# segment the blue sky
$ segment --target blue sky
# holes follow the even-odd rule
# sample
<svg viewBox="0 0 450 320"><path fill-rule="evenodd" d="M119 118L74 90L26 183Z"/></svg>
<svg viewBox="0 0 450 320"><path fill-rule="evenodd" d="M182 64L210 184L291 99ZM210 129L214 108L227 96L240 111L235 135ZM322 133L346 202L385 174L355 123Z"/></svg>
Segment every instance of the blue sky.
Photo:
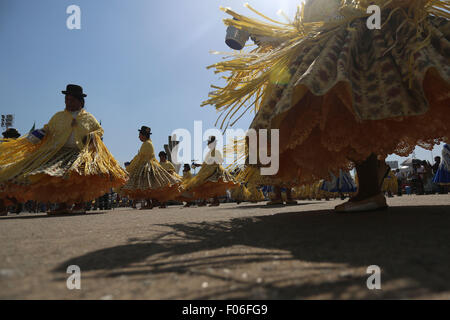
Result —
<svg viewBox="0 0 450 320"><path fill-rule="evenodd" d="M252 15L243 5L247 1L237 0L196 0L192 1L170 0L161 1L149 0L41 0L37 1L21 0L0 0L0 78L0 114L14 114L16 118L15 126L23 134L36 122L37 127L42 127L54 113L64 108L64 96L60 93L68 83L81 84L88 95L85 108L102 122L105 132L105 143L116 158L122 163L131 159L139 149L140 143L137 137L137 129L144 125L151 126L153 134L152 138L156 152L161 151L173 129L184 128L193 131L194 120L203 120L203 128L212 128L218 115L212 106L200 108L201 102L206 99L211 84L219 84L219 77L205 67L218 61L221 57L210 54L211 50L230 51L224 43L225 27L221 20L227 16L218 9L220 5L230 7L239 12ZM269 16L281 19L275 14L281 8L292 18L299 0L254 0L249 3ZM81 8L81 30L68 30L66 26L66 8L73 3ZM416 157L431 160L431 152L417 149ZM238 123L238 127L248 128L252 117L246 116ZM440 155L442 147L436 147L432 155ZM393 156L388 160L396 160L401 158Z"/></svg>

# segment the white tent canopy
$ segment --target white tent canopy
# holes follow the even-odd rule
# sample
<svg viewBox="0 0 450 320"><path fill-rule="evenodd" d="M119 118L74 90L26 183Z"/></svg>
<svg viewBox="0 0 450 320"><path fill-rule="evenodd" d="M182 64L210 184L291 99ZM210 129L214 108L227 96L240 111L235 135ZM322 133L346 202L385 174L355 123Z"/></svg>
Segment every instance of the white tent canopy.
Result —
<svg viewBox="0 0 450 320"><path fill-rule="evenodd" d="M409 158L406 160L402 163L401 162L401 166L412 166L413 162L413 159L411 158Z"/></svg>

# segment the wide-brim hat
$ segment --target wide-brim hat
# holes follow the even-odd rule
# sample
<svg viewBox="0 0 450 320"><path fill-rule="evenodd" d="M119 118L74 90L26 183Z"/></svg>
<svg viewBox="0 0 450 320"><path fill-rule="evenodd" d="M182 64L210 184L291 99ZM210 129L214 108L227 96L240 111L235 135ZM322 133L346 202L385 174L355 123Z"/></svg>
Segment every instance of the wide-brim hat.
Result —
<svg viewBox="0 0 450 320"><path fill-rule="evenodd" d="M137 130L141 133L145 135L149 135L153 134L151 132L151 128L150 128L146 126L142 126L141 129Z"/></svg>
<svg viewBox="0 0 450 320"><path fill-rule="evenodd" d="M77 97L87 97L87 95L83 93L83 89L81 86L72 84L67 85L67 86L65 91L62 91L62 93L66 95L68 94Z"/></svg>

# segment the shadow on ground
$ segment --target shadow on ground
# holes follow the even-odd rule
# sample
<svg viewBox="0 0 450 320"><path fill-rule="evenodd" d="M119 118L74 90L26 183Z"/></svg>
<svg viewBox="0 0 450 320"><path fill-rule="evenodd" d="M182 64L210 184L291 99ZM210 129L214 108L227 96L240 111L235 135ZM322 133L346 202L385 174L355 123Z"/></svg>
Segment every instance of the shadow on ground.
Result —
<svg viewBox="0 0 450 320"><path fill-rule="evenodd" d="M192 290L191 295L197 299L219 299L232 297L238 299L258 298L279 299L298 299L325 294L331 294L330 298L342 298L344 292L349 292L357 284L365 283L368 275L341 277L332 281L307 282L299 276L274 275L272 280L258 285L218 275L207 274L206 269L234 268L251 263L272 263L276 259L282 263L297 261L309 262L312 269L320 268L317 263L331 263L324 270L330 274L343 271L337 265L364 268L374 264L382 267L382 282L410 280L408 285L384 291L378 295L368 294L362 298L411 298L420 296L437 294L450 291L450 275L448 267L450 263L450 206L431 206L426 207L393 207L386 211L378 212L340 215L325 211L298 212L251 218L241 218L223 222L179 224L167 225L172 231L147 239L131 239L129 244L92 252L66 261L56 268L54 272L65 272L68 265L79 265L83 271L99 271L104 277L111 277L140 275L150 277L177 275L206 276L219 278L225 284L208 291ZM247 254L230 249L237 246L242 246L259 249ZM209 252L208 256L200 255L189 258L190 253ZM255 290L263 291L264 295L255 295ZM355 293L346 298L361 298ZM174 294L173 299L184 298Z"/></svg>

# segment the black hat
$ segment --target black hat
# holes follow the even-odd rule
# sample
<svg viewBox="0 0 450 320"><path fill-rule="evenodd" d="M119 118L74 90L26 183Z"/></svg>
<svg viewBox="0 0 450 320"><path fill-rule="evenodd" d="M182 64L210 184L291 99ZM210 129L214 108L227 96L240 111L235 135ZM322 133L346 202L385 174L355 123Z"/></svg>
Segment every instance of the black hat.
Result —
<svg viewBox="0 0 450 320"><path fill-rule="evenodd" d="M152 134L151 132L151 128L150 128L146 126L142 126L140 130L138 130L140 133L146 136L150 136Z"/></svg>
<svg viewBox="0 0 450 320"><path fill-rule="evenodd" d="M216 137L214 136L210 136L208 139L207 145L208 143L208 145L216 141Z"/></svg>
<svg viewBox="0 0 450 320"><path fill-rule="evenodd" d="M15 129L14 128L10 128L3 132L2 134L5 139L15 139L20 137L21 136L19 132Z"/></svg>
<svg viewBox="0 0 450 320"><path fill-rule="evenodd" d="M184 164L184 169L185 171L190 170L191 170L191 168L190 164Z"/></svg>
<svg viewBox="0 0 450 320"><path fill-rule="evenodd" d="M87 97L87 95L83 93L83 88L80 86L72 84L70 84L66 86L66 91L62 91L63 94L67 95L68 94L77 97Z"/></svg>

